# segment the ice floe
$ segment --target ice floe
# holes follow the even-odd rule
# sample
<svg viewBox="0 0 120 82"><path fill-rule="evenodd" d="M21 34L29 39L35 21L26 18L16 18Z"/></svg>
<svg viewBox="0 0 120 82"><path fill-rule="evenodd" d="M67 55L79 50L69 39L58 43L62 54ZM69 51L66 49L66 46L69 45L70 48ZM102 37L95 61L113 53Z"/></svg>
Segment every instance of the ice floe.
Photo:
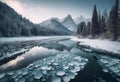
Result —
<svg viewBox="0 0 120 82"><path fill-rule="evenodd" d="M65 72L63 71L58 71L57 70L56 75L61 76L65 75Z"/></svg>
<svg viewBox="0 0 120 82"><path fill-rule="evenodd" d="M103 69L104 72L108 72L116 74L118 76L120 76L120 60L119 59L106 56L100 56L99 59L99 61L98 61L103 68Z"/></svg>
<svg viewBox="0 0 120 82"><path fill-rule="evenodd" d="M24 81L34 82L32 81L37 82L39 80L41 82L45 81L56 82L69 82L70 80L75 78L75 77L78 73L80 71L84 68L88 61L86 58L83 58L79 56L66 51L64 51L60 53L55 56L52 56L41 59L36 61L32 63L26 67L21 69L10 72L4 73L0 75L0 79L9 78L9 79L11 78L11 80L8 80L10 81L8 82L13 82L13 79L16 82L26 82Z"/></svg>

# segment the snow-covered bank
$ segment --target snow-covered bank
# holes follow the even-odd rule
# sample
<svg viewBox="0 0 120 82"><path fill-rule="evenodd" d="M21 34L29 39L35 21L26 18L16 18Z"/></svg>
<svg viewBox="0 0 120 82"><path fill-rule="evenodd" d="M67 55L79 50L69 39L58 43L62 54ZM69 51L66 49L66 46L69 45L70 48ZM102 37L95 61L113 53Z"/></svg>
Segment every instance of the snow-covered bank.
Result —
<svg viewBox="0 0 120 82"><path fill-rule="evenodd" d="M8 37L10 38L6 37L8 38L4 37L1 37L0 39L0 43L7 42L20 41L25 41L36 40L40 40L52 38L60 38L71 37L73 36L35 36L31 37Z"/></svg>
<svg viewBox="0 0 120 82"><path fill-rule="evenodd" d="M103 50L110 52L117 53L115 54L120 54L120 42L115 42L106 40L92 39L82 39L75 37L73 38L71 38L71 40L81 42L78 44L83 45L90 46L90 47L98 49Z"/></svg>

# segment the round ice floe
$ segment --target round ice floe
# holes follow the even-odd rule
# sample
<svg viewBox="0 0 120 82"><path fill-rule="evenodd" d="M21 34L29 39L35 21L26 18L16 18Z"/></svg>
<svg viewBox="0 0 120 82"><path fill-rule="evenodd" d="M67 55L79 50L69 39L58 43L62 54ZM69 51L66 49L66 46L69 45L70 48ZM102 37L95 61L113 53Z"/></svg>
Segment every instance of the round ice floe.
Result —
<svg viewBox="0 0 120 82"><path fill-rule="evenodd" d="M38 66L40 65L35 65L36 68L40 67Z"/></svg>
<svg viewBox="0 0 120 82"><path fill-rule="evenodd" d="M79 56L78 56L73 59L81 61L81 57Z"/></svg>
<svg viewBox="0 0 120 82"><path fill-rule="evenodd" d="M52 64L57 66L58 64L59 63L54 62L56 63L54 63Z"/></svg>
<svg viewBox="0 0 120 82"><path fill-rule="evenodd" d="M35 82L33 81L34 79L33 78L29 78L29 82Z"/></svg>
<svg viewBox="0 0 120 82"><path fill-rule="evenodd" d="M47 71L45 70L44 70L41 72L45 75L47 75Z"/></svg>
<svg viewBox="0 0 120 82"><path fill-rule="evenodd" d="M54 59L53 59L49 62L53 63L54 61Z"/></svg>
<svg viewBox="0 0 120 82"><path fill-rule="evenodd" d="M117 73L120 72L120 70L116 67L112 67L110 68L113 72Z"/></svg>
<svg viewBox="0 0 120 82"><path fill-rule="evenodd" d="M38 74L34 75L35 80L36 79L40 79L42 76L42 74L40 73L36 73Z"/></svg>
<svg viewBox="0 0 120 82"><path fill-rule="evenodd" d="M27 75L28 73L28 71L25 71L21 74L23 75Z"/></svg>
<svg viewBox="0 0 120 82"><path fill-rule="evenodd" d="M86 63L87 62L81 62L80 65L84 66Z"/></svg>
<svg viewBox="0 0 120 82"><path fill-rule="evenodd" d="M65 72L63 71L58 71L57 70L56 75L61 76L65 75Z"/></svg>
<svg viewBox="0 0 120 82"><path fill-rule="evenodd" d="M71 69L70 71L71 73L75 73L78 72L74 69Z"/></svg>
<svg viewBox="0 0 120 82"><path fill-rule="evenodd" d="M76 67L73 69L77 72L80 71L80 67Z"/></svg>
<svg viewBox="0 0 120 82"><path fill-rule="evenodd" d="M69 82L71 78L70 76L64 76L63 79L64 82Z"/></svg>
<svg viewBox="0 0 120 82"><path fill-rule="evenodd" d="M51 62L47 62L48 65L51 65Z"/></svg>
<svg viewBox="0 0 120 82"><path fill-rule="evenodd" d="M74 80L75 76L74 74L70 74L69 76L72 80L73 78Z"/></svg>
<svg viewBox="0 0 120 82"><path fill-rule="evenodd" d="M25 82L25 78L21 78L16 82Z"/></svg>
<svg viewBox="0 0 120 82"><path fill-rule="evenodd" d="M74 65L74 62L71 62L67 65L72 66Z"/></svg>
<svg viewBox="0 0 120 82"><path fill-rule="evenodd" d="M11 72L8 72L7 75L13 75L15 73Z"/></svg>
<svg viewBox="0 0 120 82"><path fill-rule="evenodd" d="M82 65L78 62L74 62L74 65L77 66ZM85 62L85 64L86 64L86 63Z"/></svg>
<svg viewBox="0 0 120 82"><path fill-rule="evenodd" d="M60 77L55 77L50 81L53 82L61 82L61 81Z"/></svg>
<svg viewBox="0 0 120 82"><path fill-rule="evenodd" d="M18 74L17 72L13 74L12 77L13 78L17 78Z"/></svg>
<svg viewBox="0 0 120 82"><path fill-rule="evenodd" d="M41 66L41 70L51 70L52 68L53 67L47 66Z"/></svg>
<svg viewBox="0 0 120 82"><path fill-rule="evenodd" d="M0 75L0 79L4 77L6 75L3 73L1 74Z"/></svg>
<svg viewBox="0 0 120 82"><path fill-rule="evenodd" d="M108 70L107 69L103 69L104 72L108 72Z"/></svg>
<svg viewBox="0 0 120 82"><path fill-rule="evenodd" d="M64 66L63 69L65 70L69 69L69 66Z"/></svg>
<svg viewBox="0 0 120 82"><path fill-rule="evenodd" d="M22 70L18 70L17 72L18 74L22 74L23 71Z"/></svg>
<svg viewBox="0 0 120 82"><path fill-rule="evenodd" d="M104 64L109 63L105 60L103 59L99 60L103 63L106 63Z"/></svg>

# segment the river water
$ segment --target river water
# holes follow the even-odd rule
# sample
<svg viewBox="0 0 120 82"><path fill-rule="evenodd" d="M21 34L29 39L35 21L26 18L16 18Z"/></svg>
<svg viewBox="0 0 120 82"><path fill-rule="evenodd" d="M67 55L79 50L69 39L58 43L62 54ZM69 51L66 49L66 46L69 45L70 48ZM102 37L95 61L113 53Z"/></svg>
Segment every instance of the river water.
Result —
<svg viewBox="0 0 120 82"><path fill-rule="evenodd" d="M78 42L76 42L66 39L66 40L47 42L41 44L37 46L35 46L28 51L14 59L13 59L6 63L0 66L0 73L1 71L0 77L1 81L0 82L8 82L7 78L8 79L9 77L9 82L18 82L16 81L25 82L40 82L38 81L47 82L65 82L63 81L72 82L120 82L120 76L110 72L105 72L103 71L104 67L102 66L101 65L99 61L99 54L86 51L83 51L79 46ZM67 78L63 78L66 76L64 75L69 75L71 74L69 70L70 70L76 66L77 65L70 66L68 67L69 69L62 70L62 72L60 71L61 76L56 75L55 76L53 71L51 72L47 71L47 74L45 75L44 73L43 78L41 74L42 80L37 78L38 79L33 78L32 80L28 81L32 76L32 75L28 74L32 72L29 71L31 70L35 70L39 67L41 67L46 64L49 66L48 64L51 64L51 66L46 68L46 70L48 70L47 68L56 70L57 72L60 68L61 69L71 62L71 61L75 62L77 61L72 59L76 58L77 58L81 57L82 58L78 61L76 62L79 63L84 64L85 61L84 69L83 66L79 67L78 68L82 69L75 73L74 73L75 75L76 76L71 79ZM11 76L15 76L15 73L22 69L25 70L26 70L26 68L28 72L26 76L20 77L21 75L19 74L14 78ZM67 54L71 54L71 53L74 55L61 56ZM53 60L53 64L50 63L50 61L52 62ZM57 79L53 79L53 77L54 75L54 78L58 78ZM42 71L42 72L46 73L46 71ZM32 66L31 69L28 67ZM19 79L15 79L16 78L20 78L20 81ZM34 62L38 61L39 62L35 63ZM33 69L33 67L37 67L35 68ZM102 54L103 56L105 55L103 54ZM43 62L43 64L40 63ZM37 66L38 63L39 66ZM120 72L119 69L118 72ZM57 56L55 55L58 54ZM45 65L44 68L45 70ZM37 64L35 65L33 64ZM29 68L30 70L28 70ZM23 71L25 72L27 71ZM41 73L41 71L39 72ZM46 76L46 78L44 77ZM22 81L21 79L22 77ZM28 80L26 80L27 78ZM10 72L12 73L9 73ZM52 73L54 74L51 74Z"/></svg>

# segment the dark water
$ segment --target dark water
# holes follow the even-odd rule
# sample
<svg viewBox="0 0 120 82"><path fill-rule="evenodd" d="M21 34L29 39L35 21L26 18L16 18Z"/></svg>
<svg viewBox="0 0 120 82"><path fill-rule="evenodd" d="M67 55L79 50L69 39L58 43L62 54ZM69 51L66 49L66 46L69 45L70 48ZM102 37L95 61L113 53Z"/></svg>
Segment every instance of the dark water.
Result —
<svg viewBox="0 0 120 82"><path fill-rule="evenodd" d="M98 63L97 60L98 60L94 55L90 53L80 51L82 52L79 54L77 54L83 57L88 59L89 61L89 62L83 70L79 72L75 79L74 79L69 82L119 82L113 77L112 76L112 75L108 73L103 72L102 68L103 69Z"/></svg>

